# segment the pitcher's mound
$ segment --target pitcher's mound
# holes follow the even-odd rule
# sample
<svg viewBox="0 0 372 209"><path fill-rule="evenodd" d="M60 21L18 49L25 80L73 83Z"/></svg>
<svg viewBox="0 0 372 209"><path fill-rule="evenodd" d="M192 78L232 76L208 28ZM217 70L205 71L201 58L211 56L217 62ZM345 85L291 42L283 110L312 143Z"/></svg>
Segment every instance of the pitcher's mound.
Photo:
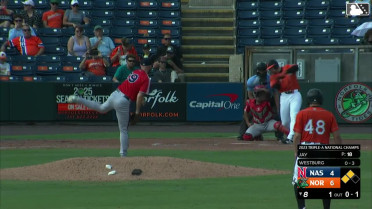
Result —
<svg viewBox="0 0 372 209"><path fill-rule="evenodd" d="M196 161L192 160L167 157L129 157L125 158L105 157L103 158L74 158L57 161L40 165L12 168L0 169L0 179L27 180L35 180L39 181L52 180L83 181L112 181L135 180L155 180L178 179L201 178L249 176L283 174L289 173L285 171L268 170L211 163ZM142 174L138 176L132 176L132 169L142 169ZM112 165L112 170L116 171L116 175L107 175L111 170L105 168L107 164Z"/></svg>

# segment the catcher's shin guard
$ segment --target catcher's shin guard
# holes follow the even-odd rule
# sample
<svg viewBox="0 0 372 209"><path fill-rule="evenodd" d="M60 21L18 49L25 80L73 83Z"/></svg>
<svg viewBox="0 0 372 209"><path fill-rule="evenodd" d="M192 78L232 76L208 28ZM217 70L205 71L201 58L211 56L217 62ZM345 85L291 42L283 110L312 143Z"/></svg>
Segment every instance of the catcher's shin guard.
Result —
<svg viewBox="0 0 372 209"><path fill-rule="evenodd" d="M274 124L274 128L279 131L287 135L289 134L289 131L287 127L286 129L286 127L282 125L280 121L279 121L275 123Z"/></svg>
<svg viewBox="0 0 372 209"><path fill-rule="evenodd" d="M243 140L246 141L253 141L253 136L250 134L245 133L243 136Z"/></svg>

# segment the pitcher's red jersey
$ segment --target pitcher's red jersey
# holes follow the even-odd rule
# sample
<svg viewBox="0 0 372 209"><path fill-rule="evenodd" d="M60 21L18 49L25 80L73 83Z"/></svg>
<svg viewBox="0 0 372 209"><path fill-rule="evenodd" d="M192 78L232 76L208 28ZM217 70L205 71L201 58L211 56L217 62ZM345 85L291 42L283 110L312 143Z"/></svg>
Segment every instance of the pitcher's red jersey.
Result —
<svg viewBox="0 0 372 209"><path fill-rule="evenodd" d="M131 99L131 101L136 101L137 96L138 92L142 92L146 94L148 94L150 86L150 80L147 74L144 70L138 69L133 71L123 83L119 85L118 89Z"/></svg>

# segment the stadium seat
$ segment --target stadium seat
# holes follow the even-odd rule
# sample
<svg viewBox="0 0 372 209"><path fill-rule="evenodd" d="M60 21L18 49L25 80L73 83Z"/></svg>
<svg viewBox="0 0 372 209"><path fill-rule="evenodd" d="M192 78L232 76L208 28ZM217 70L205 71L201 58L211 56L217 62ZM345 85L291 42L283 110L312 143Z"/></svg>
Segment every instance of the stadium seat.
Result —
<svg viewBox="0 0 372 209"><path fill-rule="evenodd" d="M282 2L280 1L260 1L259 6L259 10L262 11L268 11L277 10L281 10L282 6Z"/></svg>
<svg viewBox="0 0 372 209"><path fill-rule="evenodd" d="M281 18L282 16L283 15L281 10L270 10L266 11L260 11L260 18L263 19L273 19L277 20Z"/></svg>
<svg viewBox="0 0 372 209"><path fill-rule="evenodd" d="M281 37L283 32L281 28L262 28L261 31L261 38L265 39L270 38L279 38Z"/></svg>
<svg viewBox="0 0 372 209"><path fill-rule="evenodd" d="M41 76L22 76L21 79L22 81L27 82L41 82L43 81Z"/></svg>
<svg viewBox="0 0 372 209"><path fill-rule="evenodd" d="M345 7L344 9L330 10L329 9L327 18L331 18L332 19L337 18L344 17L346 16L346 12Z"/></svg>
<svg viewBox="0 0 372 209"><path fill-rule="evenodd" d="M159 22L159 26L162 27L180 27L181 25L181 21L178 19L172 18L169 18L165 19L160 19Z"/></svg>
<svg viewBox="0 0 372 209"><path fill-rule="evenodd" d="M79 0L79 9L84 10L88 10L93 9L93 2L89 0Z"/></svg>
<svg viewBox="0 0 372 209"><path fill-rule="evenodd" d="M286 20L285 25L286 28L300 28L307 27L308 25L308 20L304 19L288 19L290 20Z"/></svg>
<svg viewBox="0 0 372 209"><path fill-rule="evenodd" d="M160 29L161 39L163 36L163 35L168 33L171 34L171 37L175 38L180 36L181 34L180 28L164 28L166 27Z"/></svg>
<svg viewBox="0 0 372 209"><path fill-rule="evenodd" d="M325 0L310 0L312 1L307 1L306 4L306 10L328 10L329 4L330 4L329 1Z"/></svg>
<svg viewBox="0 0 372 209"><path fill-rule="evenodd" d="M237 21L238 27L239 28L256 28L256 29L260 27L261 26L261 22L258 20L248 20L238 21L240 20Z"/></svg>
<svg viewBox="0 0 372 209"><path fill-rule="evenodd" d="M137 8L143 10L157 10L158 8L158 4L157 0L139 0L138 3L138 4Z"/></svg>
<svg viewBox="0 0 372 209"><path fill-rule="evenodd" d="M326 18L327 16L327 11L325 10L306 10L305 13L305 18L308 19L317 19Z"/></svg>
<svg viewBox="0 0 372 209"><path fill-rule="evenodd" d="M296 38L294 37L301 38L305 38L305 37L307 33L306 28L285 28L283 32L283 36L286 38Z"/></svg>
<svg viewBox="0 0 372 209"><path fill-rule="evenodd" d="M343 27L339 28L333 28L331 34L332 37L335 38L352 37L351 33L353 32L354 28L348 28Z"/></svg>
<svg viewBox="0 0 372 209"><path fill-rule="evenodd" d="M281 46L288 45L288 39L284 38L275 38L271 39L264 39L264 45L269 46Z"/></svg>
<svg viewBox="0 0 372 209"><path fill-rule="evenodd" d="M46 55L36 56L36 61L37 65L41 65L41 63L49 63L60 64L62 60L60 56L54 56Z"/></svg>
<svg viewBox="0 0 372 209"><path fill-rule="evenodd" d="M260 12L255 10L253 11L238 11L237 13L238 19L253 19L257 20L260 16Z"/></svg>
<svg viewBox="0 0 372 209"><path fill-rule="evenodd" d="M362 40L362 38L354 37L341 38L343 37L337 39L339 39L339 44L344 45L357 45L361 44Z"/></svg>
<svg viewBox="0 0 372 209"><path fill-rule="evenodd" d="M359 24L359 18L352 18L338 17L340 18L336 18L332 19L334 20L334 26L337 27L357 27Z"/></svg>
<svg viewBox="0 0 372 209"><path fill-rule="evenodd" d="M173 45L180 46L181 45L180 40L179 38L172 38L171 41L172 46ZM161 38L160 38L158 42L164 44L165 42L165 40Z"/></svg>
<svg viewBox="0 0 372 209"><path fill-rule="evenodd" d="M142 37L144 38L136 38L134 39L134 43L137 45L149 44L150 45L158 45L159 43L156 38L148 38Z"/></svg>
<svg viewBox="0 0 372 209"><path fill-rule="evenodd" d="M66 82L66 77L64 76L59 76L49 75L45 75L43 76L42 77L42 81L47 82Z"/></svg>
<svg viewBox="0 0 372 209"><path fill-rule="evenodd" d="M17 56L12 57L12 63L18 63L23 65L24 64L34 64L36 61L36 57L34 56L19 55Z"/></svg>
<svg viewBox="0 0 372 209"><path fill-rule="evenodd" d="M309 25L307 25L311 27L316 26L331 27L333 27L334 22L333 19L312 19L309 21Z"/></svg>
<svg viewBox="0 0 372 209"><path fill-rule="evenodd" d="M115 4L114 1L104 0L95 0L93 6L95 7L92 7L96 10L98 9L99 10L106 10L104 11L113 10L115 8ZM95 15L96 11L94 11L94 13Z"/></svg>
<svg viewBox="0 0 372 209"><path fill-rule="evenodd" d="M137 11L137 13L136 14L138 18L142 18L146 19L144 18L151 19L157 19L158 17L158 12L156 11Z"/></svg>
<svg viewBox="0 0 372 209"><path fill-rule="evenodd" d="M97 25L101 25L103 27L111 27L112 25L112 23L113 21L109 19L103 18L93 18L91 21L90 25L94 26Z"/></svg>
<svg viewBox="0 0 372 209"><path fill-rule="evenodd" d="M114 17L114 12L109 10L95 10L94 12L94 16L97 17L99 17L111 19ZM98 0L97 2L99 2Z"/></svg>
<svg viewBox="0 0 372 209"><path fill-rule="evenodd" d="M60 45L61 43L61 37L57 37L43 36L39 36L39 37L42 41L44 45Z"/></svg>
<svg viewBox="0 0 372 209"><path fill-rule="evenodd" d="M38 30L38 34L40 34L40 36L55 36L62 37L63 35L63 30L60 28L39 28Z"/></svg>
<svg viewBox="0 0 372 209"><path fill-rule="evenodd" d="M84 76L77 74L65 74L62 76L64 76L66 81L68 82L79 83L88 82L89 80L90 79L86 76Z"/></svg>
<svg viewBox="0 0 372 209"><path fill-rule="evenodd" d="M289 45L312 45L313 43L313 39L311 38L289 38L288 41Z"/></svg>
<svg viewBox="0 0 372 209"><path fill-rule="evenodd" d="M49 8L50 7L49 2L50 1L44 0L34 0L34 4L35 4L34 8L37 10L44 10Z"/></svg>
<svg viewBox="0 0 372 209"><path fill-rule="evenodd" d="M112 76L112 78L115 74L117 69L117 67L108 67L106 71L107 76Z"/></svg>
<svg viewBox="0 0 372 209"><path fill-rule="evenodd" d="M13 64L11 67L11 72L10 70L11 75L16 76L31 76L35 75L35 65L33 64Z"/></svg>
<svg viewBox="0 0 372 209"><path fill-rule="evenodd" d="M133 34L134 30L133 29L126 27L115 27L115 30L112 30L110 35L112 39L113 38L117 38L128 37L133 37L134 33Z"/></svg>
<svg viewBox="0 0 372 209"><path fill-rule="evenodd" d="M21 81L22 77L20 76L12 76L0 75L0 82L8 82L17 81Z"/></svg>
<svg viewBox="0 0 372 209"><path fill-rule="evenodd" d="M123 27L134 28L136 24L136 20L132 19L120 18L115 18L112 22L113 27Z"/></svg>
<svg viewBox="0 0 372 209"><path fill-rule="evenodd" d="M256 1L240 1L242 2L237 2L237 10L241 10L245 11L250 10L256 10L260 7L258 7L258 2Z"/></svg>
<svg viewBox="0 0 372 209"><path fill-rule="evenodd" d="M260 29L243 28L239 29L238 30L238 36L241 37L246 37L259 38L259 37L261 33Z"/></svg>
<svg viewBox="0 0 372 209"><path fill-rule="evenodd" d="M304 11L300 10L290 10L288 11L284 11L283 14L283 18L286 19L303 19L304 17Z"/></svg>
<svg viewBox="0 0 372 209"><path fill-rule="evenodd" d="M8 0L7 7L8 9L15 10L22 10L24 7L22 2L24 1L21 0Z"/></svg>
<svg viewBox="0 0 372 209"><path fill-rule="evenodd" d="M314 38L313 41L315 45L337 45L339 44L339 40L336 38L332 38L316 37L318 38Z"/></svg>
<svg viewBox="0 0 372 209"><path fill-rule="evenodd" d="M82 12L86 17L91 18L92 14L93 11L91 10L81 10Z"/></svg>
<svg viewBox="0 0 372 209"><path fill-rule="evenodd" d="M70 74L76 74L80 75L82 71L81 70L79 67L79 64L81 63L62 63L61 72L63 75Z"/></svg>
<svg viewBox="0 0 372 209"><path fill-rule="evenodd" d="M262 28L269 27L274 27L278 28L279 27L283 27L285 22L283 21L285 20L262 20L261 22L261 26Z"/></svg>
<svg viewBox="0 0 372 209"><path fill-rule="evenodd" d="M42 64L38 64L36 67L36 74L39 75L56 75L60 72L60 68L61 68L60 64L43 63Z"/></svg>
<svg viewBox="0 0 372 209"><path fill-rule="evenodd" d="M158 28L159 24L158 26L158 20L150 19L141 19L137 20L137 24L136 22L137 27L144 28L152 29L154 28Z"/></svg>
<svg viewBox="0 0 372 209"><path fill-rule="evenodd" d="M54 55L58 56L67 55L67 48L60 45L59 46L53 45L44 45L45 47L45 54L50 55Z"/></svg>
<svg viewBox="0 0 372 209"><path fill-rule="evenodd" d="M121 10L135 10L137 7L137 1L132 0L128 0L122 1L124 0L119 0L115 2L115 8L120 11Z"/></svg>
<svg viewBox="0 0 372 209"><path fill-rule="evenodd" d="M329 7L331 8L329 9L345 9L346 7L346 1L344 0L331 0L330 3Z"/></svg>
<svg viewBox="0 0 372 209"><path fill-rule="evenodd" d="M292 10L299 11L304 9L306 4L305 1L300 1L288 0L284 0L282 9L285 11Z"/></svg>
<svg viewBox="0 0 372 209"><path fill-rule="evenodd" d="M112 83L113 81L112 82L112 77L110 76L89 76L88 79L89 82L102 83Z"/></svg>
<svg viewBox="0 0 372 209"><path fill-rule="evenodd" d="M136 12L136 11L125 10L121 10L121 11L118 10L114 12L115 19L116 18L120 18L131 19L135 19L137 17Z"/></svg>
<svg viewBox="0 0 372 209"><path fill-rule="evenodd" d="M58 8L63 9L63 10L70 9L70 1L66 0L61 0L59 3Z"/></svg>
<svg viewBox="0 0 372 209"><path fill-rule="evenodd" d="M159 30L155 29L138 28L136 29L135 30L135 35L138 37L156 37L161 34L160 33Z"/></svg>
<svg viewBox="0 0 372 209"><path fill-rule="evenodd" d="M180 10L180 5L181 5L179 1L166 0L164 1L159 2L159 9L162 10Z"/></svg>
<svg viewBox="0 0 372 209"><path fill-rule="evenodd" d="M8 37L9 33L9 31L11 28L4 27L0 27L0 36L3 37Z"/></svg>
<svg viewBox="0 0 372 209"><path fill-rule="evenodd" d="M181 16L180 11L159 11L158 13L158 17L161 18L180 18Z"/></svg>
<svg viewBox="0 0 372 209"><path fill-rule="evenodd" d="M68 66L72 65L74 66L79 65L84 58L85 57L73 56L63 56L62 58L62 62L64 66Z"/></svg>
<svg viewBox="0 0 372 209"><path fill-rule="evenodd" d="M312 28L308 28L307 33L307 37L312 38L325 37L329 37L331 34L331 30L330 28L320 27L310 27Z"/></svg>
<svg viewBox="0 0 372 209"><path fill-rule="evenodd" d="M238 46L260 46L264 45L264 43L263 39L258 39L260 38L255 39L249 38L239 38L238 41Z"/></svg>

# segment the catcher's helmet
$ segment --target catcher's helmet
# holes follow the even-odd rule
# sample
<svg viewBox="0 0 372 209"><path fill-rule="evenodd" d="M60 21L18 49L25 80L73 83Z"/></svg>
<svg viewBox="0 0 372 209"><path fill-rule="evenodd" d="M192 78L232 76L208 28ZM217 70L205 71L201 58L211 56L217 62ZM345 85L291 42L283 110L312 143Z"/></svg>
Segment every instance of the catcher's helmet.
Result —
<svg viewBox="0 0 372 209"><path fill-rule="evenodd" d="M312 89L311 89L307 92L307 96L308 104L312 104L314 103L322 105L323 99L323 94L322 94L321 90L314 88Z"/></svg>

